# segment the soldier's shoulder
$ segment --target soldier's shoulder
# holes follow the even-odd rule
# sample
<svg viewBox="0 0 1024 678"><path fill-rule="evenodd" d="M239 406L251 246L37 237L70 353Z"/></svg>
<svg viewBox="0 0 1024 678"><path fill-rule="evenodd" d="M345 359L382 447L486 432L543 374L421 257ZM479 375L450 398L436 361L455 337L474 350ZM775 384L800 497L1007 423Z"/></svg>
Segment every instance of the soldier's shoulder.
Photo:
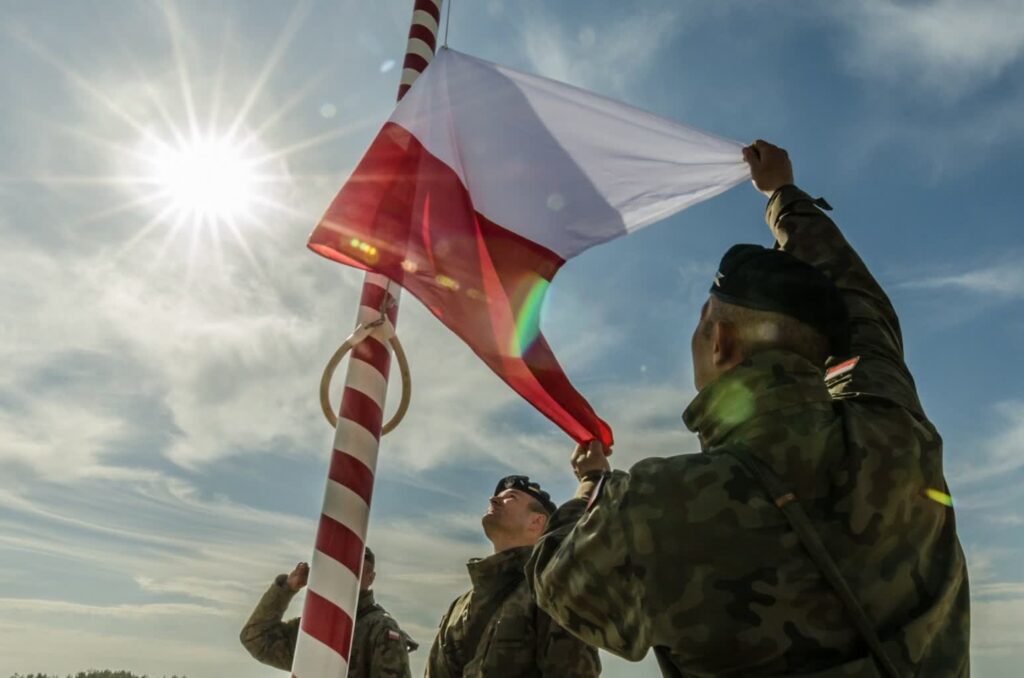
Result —
<svg viewBox="0 0 1024 678"><path fill-rule="evenodd" d="M725 449L644 460L633 466L628 474L622 474L623 480L616 488L613 477L610 493L630 494L630 504L642 511L647 507L663 507L666 502L671 502L676 509L673 514L685 508L691 522L703 522L702 518L713 518L726 506L759 512L771 506L758 483L744 466Z"/></svg>
<svg viewBox="0 0 1024 678"><path fill-rule="evenodd" d="M731 474L737 463L730 455L701 453L675 455L667 457L645 459L633 465L628 474L623 474L632 486L650 485L654 487L667 486L678 487L680 483L702 483L713 482L715 477Z"/></svg>
<svg viewBox="0 0 1024 678"><path fill-rule="evenodd" d="M376 602L374 605L360 614L358 619L362 619L366 624L376 627L393 625L397 627L397 623L391 614L382 606Z"/></svg>
<svg viewBox="0 0 1024 678"><path fill-rule="evenodd" d="M371 632L380 642L402 642L408 651L413 651L419 647L418 643L407 633L403 630L397 620L388 611L376 603L370 622L373 626Z"/></svg>

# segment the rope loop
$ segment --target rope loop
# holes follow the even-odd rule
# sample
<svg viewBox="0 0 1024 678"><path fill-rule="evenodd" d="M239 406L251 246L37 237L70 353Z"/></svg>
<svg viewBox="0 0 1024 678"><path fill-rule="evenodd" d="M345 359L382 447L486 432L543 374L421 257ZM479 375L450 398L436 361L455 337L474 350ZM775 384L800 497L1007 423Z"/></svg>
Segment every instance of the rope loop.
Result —
<svg viewBox="0 0 1024 678"><path fill-rule="evenodd" d="M340 362L345 355L371 335L382 341L387 341L393 350L398 363L402 380L402 390L400 402L397 410L390 420L383 425L381 435L389 434L399 425L407 412L411 398L411 374L406 355L393 326L383 314L376 320L362 324L339 346L326 365L320 383L320 402L323 413L332 428L337 428L338 418L330 401L330 386L332 378Z"/></svg>

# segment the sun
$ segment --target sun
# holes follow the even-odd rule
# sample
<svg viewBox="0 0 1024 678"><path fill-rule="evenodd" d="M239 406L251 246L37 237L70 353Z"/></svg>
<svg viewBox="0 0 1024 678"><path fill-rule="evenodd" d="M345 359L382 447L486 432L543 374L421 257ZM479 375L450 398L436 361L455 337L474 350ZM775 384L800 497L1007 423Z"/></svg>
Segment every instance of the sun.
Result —
<svg viewBox="0 0 1024 678"><path fill-rule="evenodd" d="M346 116L334 105L310 100L324 85L326 69L281 88L275 75L292 41L309 14L310 3L299 3L293 8L258 70L237 62L223 44L218 55L189 32L178 15L176 3L161 3L171 48L167 60L173 68L146 70L132 57L117 70L134 75L119 86L94 81L28 34L18 36L23 45L60 73L79 92L99 123L62 130L91 150L99 149L96 166L110 169L77 174L45 173L32 179L49 184L113 189L102 208L75 221L75 227L112 220L124 225L124 240L109 253L112 263L146 251L155 260L176 266L184 256L188 271L230 270L240 256L256 267L265 266L267 249L294 223L314 223L320 213L299 200L310 184L337 180L335 173L302 174L292 171L303 153L319 151L325 143L348 137L376 123L374 116ZM302 112L308 107L320 112L312 124Z"/></svg>
<svg viewBox="0 0 1024 678"><path fill-rule="evenodd" d="M259 160L246 154L244 145L233 143L228 137L201 136L177 145L158 142L155 149L141 151L147 159L149 179L156 193L156 202L163 204L171 219L195 223L209 223L214 225L251 218L258 199L258 188L260 183Z"/></svg>

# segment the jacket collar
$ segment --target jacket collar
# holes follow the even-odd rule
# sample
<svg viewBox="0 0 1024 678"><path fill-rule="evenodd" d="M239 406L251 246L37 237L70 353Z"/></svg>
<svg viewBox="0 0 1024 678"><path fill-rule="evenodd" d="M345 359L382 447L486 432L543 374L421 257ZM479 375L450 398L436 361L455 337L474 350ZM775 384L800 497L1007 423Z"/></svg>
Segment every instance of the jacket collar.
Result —
<svg viewBox="0 0 1024 678"><path fill-rule="evenodd" d="M689 430L699 434L704 451L737 439L750 423L761 417L790 407L831 401L831 396L824 382L823 372L807 359L788 351L770 350L752 355L700 391L683 413L683 421Z"/></svg>
<svg viewBox="0 0 1024 678"><path fill-rule="evenodd" d="M375 602L374 595L372 590L360 590L358 598L357 611L357 615L363 613L367 610L375 606Z"/></svg>
<svg viewBox="0 0 1024 678"><path fill-rule="evenodd" d="M533 549L530 545L506 550L482 559L471 559L467 565L474 592L487 592L505 588L512 585L525 578L524 569Z"/></svg>

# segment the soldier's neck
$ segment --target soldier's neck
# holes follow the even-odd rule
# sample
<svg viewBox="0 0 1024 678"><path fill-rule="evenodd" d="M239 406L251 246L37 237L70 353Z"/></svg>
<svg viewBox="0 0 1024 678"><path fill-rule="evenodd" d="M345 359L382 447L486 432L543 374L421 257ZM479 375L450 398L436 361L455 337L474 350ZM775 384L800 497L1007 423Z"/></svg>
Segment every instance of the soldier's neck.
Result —
<svg viewBox="0 0 1024 678"><path fill-rule="evenodd" d="M536 538L532 536L512 535L495 535L490 538L493 548L493 553L496 554L512 549L527 546L532 547L536 542Z"/></svg>

